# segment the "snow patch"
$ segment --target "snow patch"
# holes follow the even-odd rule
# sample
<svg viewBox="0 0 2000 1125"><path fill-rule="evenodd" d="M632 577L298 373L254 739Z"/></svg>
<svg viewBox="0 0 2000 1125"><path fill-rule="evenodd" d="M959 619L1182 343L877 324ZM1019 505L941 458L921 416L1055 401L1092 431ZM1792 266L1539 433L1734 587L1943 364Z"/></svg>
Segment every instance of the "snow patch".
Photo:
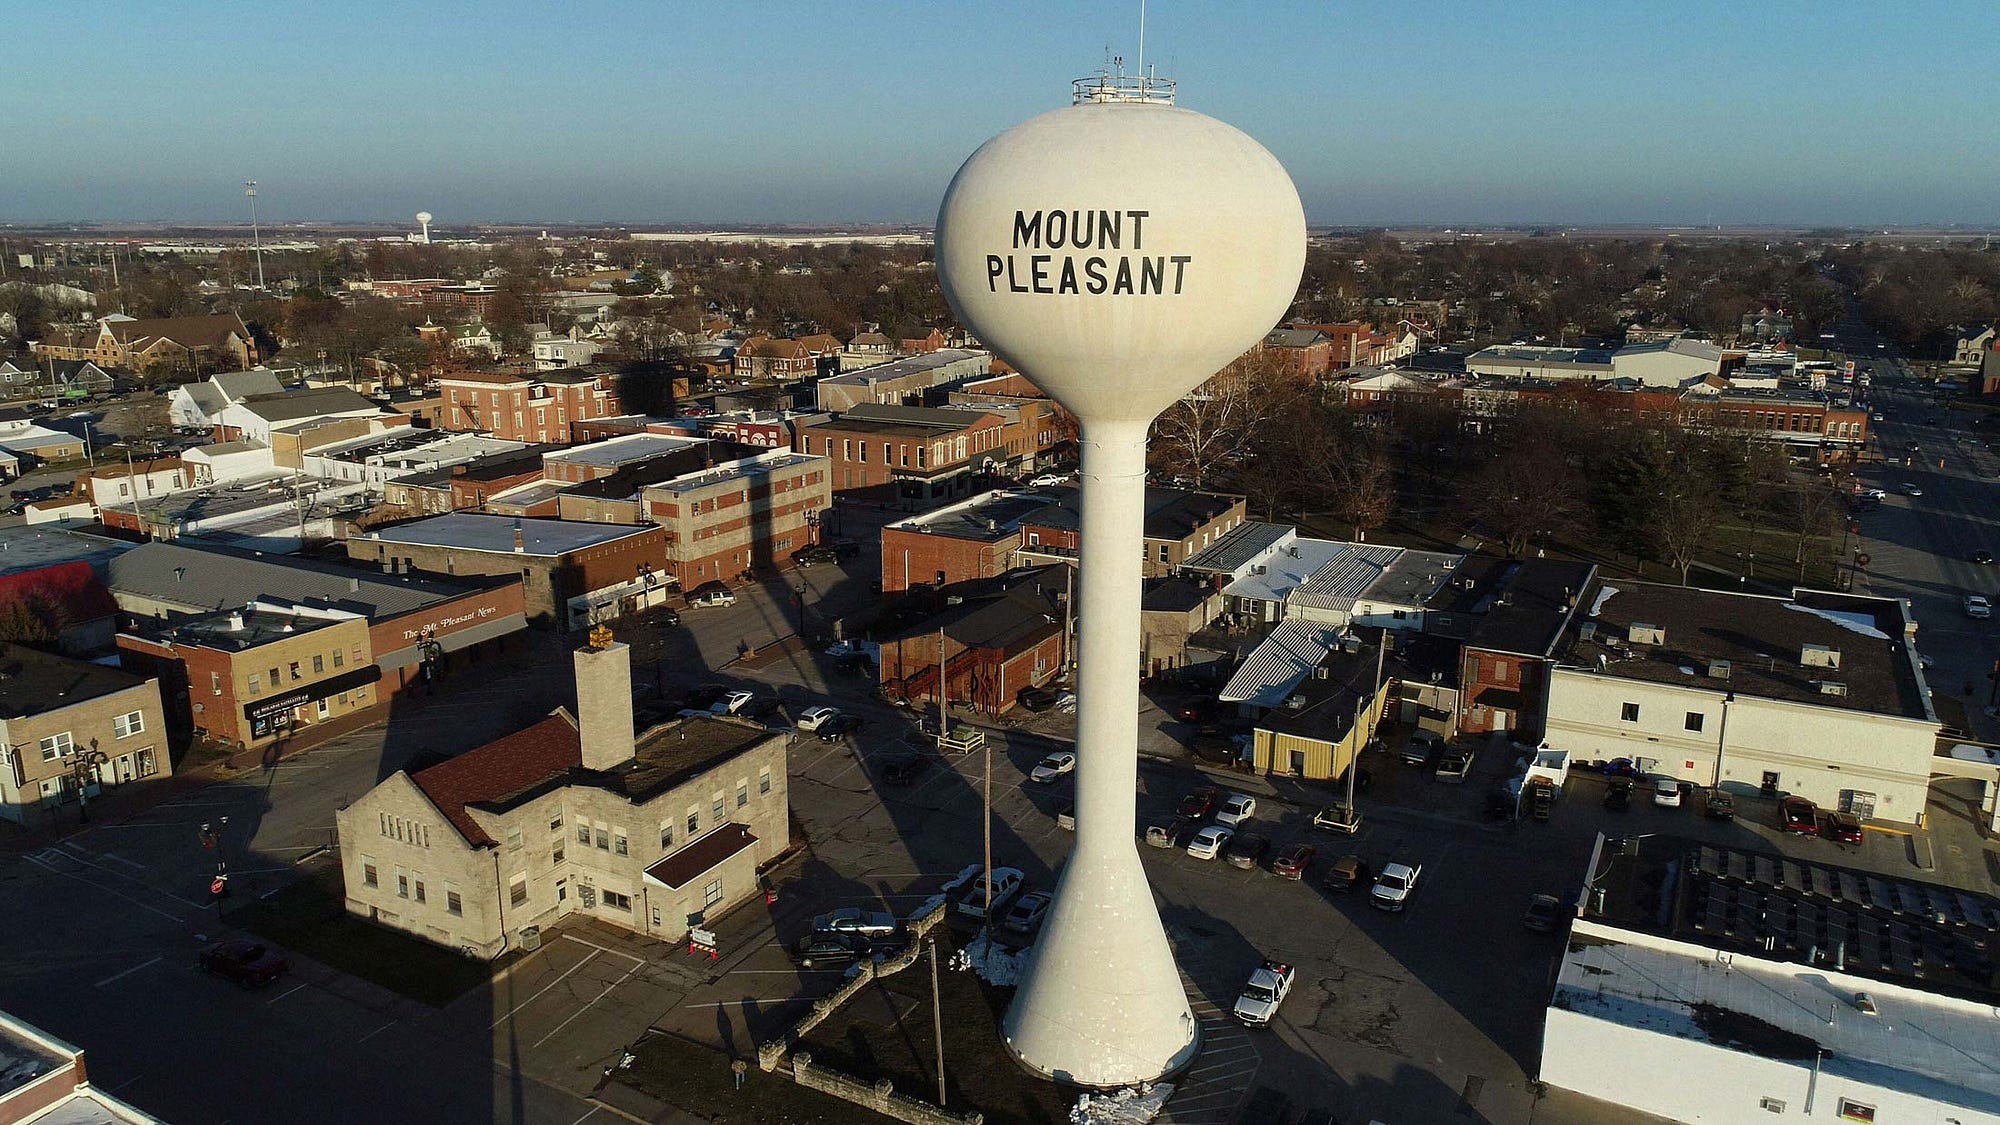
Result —
<svg viewBox="0 0 2000 1125"><path fill-rule="evenodd" d="M1025 968L1027 951L1014 952L993 943L989 935L984 935L959 950L952 959L952 967L958 969L971 969L983 980L992 985L1008 987L1017 986Z"/></svg>
<svg viewBox="0 0 2000 1125"><path fill-rule="evenodd" d="M1160 1114L1175 1088L1172 1083L1158 1083L1106 1093L1091 1093L1080 1096L1068 1119L1073 1125L1145 1125Z"/></svg>
<svg viewBox="0 0 2000 1125"><path fill-rule="evenodd" d="M1589 611L1589 616L1595 618L1599 616L1604 605L1613 597L1620 592L1618 588L1608 585L1604 585L1600 589Z"/></svg>
<svg viewBox="0 0 2000 1125"><path fill-rule="evenodd" d="M2000 764L2000 752L1986 747L1970 744L1961 743L1953 746L1949 752L1949 756L1955 759L1980 762L1990 764Z"/></svg>
<svg viewBox="0 0 2000 1125"><path fill-rule="evenodd" d="M942 886L941 893L948 896L953 892L969 883L982 869L982 865L978 863L971 863L962 868L958 874Z"/></svg>
<svg viewBox="0 0 2000 1125"><path fill-rule="evenodd" d="M1784 608L1813 615L1848 630L1870 638L1886 640L1890 637L1874 626L1875 617L1871 614L1823 609L1791 603L1787 603Z"/></svg>

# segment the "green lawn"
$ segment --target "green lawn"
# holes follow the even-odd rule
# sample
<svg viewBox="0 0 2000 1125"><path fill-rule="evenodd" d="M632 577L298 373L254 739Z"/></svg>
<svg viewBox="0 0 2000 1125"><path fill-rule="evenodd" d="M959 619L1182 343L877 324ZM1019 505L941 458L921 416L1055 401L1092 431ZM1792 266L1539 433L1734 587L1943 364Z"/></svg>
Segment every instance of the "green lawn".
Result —
<svg viewBox="0 0 2000 1125"><path fill-rule="evenodd" d="M225 912L225 921L331 967L432 1006L441 1006L490 981L496 965L471 959L415 937L367 921L344 910L344 892L338 864L322 863L308 876L265 899L251 900Z"/></svg>

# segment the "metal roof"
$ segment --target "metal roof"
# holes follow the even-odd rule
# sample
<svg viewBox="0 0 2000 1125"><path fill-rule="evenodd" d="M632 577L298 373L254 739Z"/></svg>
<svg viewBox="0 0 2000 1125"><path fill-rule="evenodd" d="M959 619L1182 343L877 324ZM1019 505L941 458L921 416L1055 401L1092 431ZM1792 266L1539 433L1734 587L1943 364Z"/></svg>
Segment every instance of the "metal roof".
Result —
<svg viewBox="0 0 2000 1125"><path fill-rule="evenodd" d="M1185 562L1181 569L1233 575L1258 557L1287 543L1296 537L1296 529L1292 526L1250 521L1246 521Z"/></svg>
<svg viewBox="0 0 2000 1125"><path fill-rule="evenodd" d="M1287 544L1262 563L1226 586L1223 593L1235 597L1263 601L1283 601L1299 586L1329 562L1342 556L1352 545L1345 542L1300 537Z"/></svg>
<svg viewBox="0 0 2000 1125"><path fill-rule="evenodd" d="M1243 702L1262 707L1280 706L1291 692L1327 655L1338 643L1343 631L1341 627L1302 619L1287 619L1280 622L1244 662L1217 697L1223 702Z"/></svg>
<svg viewBox="0 0 2000 1125"><path fill-rule="evenodd" d="M188 547L175 542L153 541L136 546L105 563L106 583L115 599L138 598L196 613L241 606L250 600L336 607L373 617L398 615L466 594L469 588L424 578L382 576L368 571L293 558L260 557L234 551Z"/></svg>
<svg viewBox="0 0 2000 1125"><path fill-rule="evenodd" d="M1344 549L1315 570L1285 597L1290 604L1330 609L1348 609L1360 597L1368 592L1402 553L1402 548L1359 544L1341 544Z"/></svg>

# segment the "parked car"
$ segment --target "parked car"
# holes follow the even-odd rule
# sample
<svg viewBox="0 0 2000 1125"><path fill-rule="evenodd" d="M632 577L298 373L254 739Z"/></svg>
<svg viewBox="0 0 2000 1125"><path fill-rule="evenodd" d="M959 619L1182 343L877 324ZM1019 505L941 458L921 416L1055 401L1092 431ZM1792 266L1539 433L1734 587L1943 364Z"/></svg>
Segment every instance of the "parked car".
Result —
<svg viewBox="0 0 2000 1125"><path fill-rule="evenodd" d="M1196 859L1211 860L1216 858L1234 835L1234 830L1220 825L1211 825L1201 828L1186 847L1187 854Z"/></svg>
<svg viewBox="0 0 2000 1125"><path fill-rule="evenodd" d="M1370 903L1378 908L1390 911L1401 911L1405 909L1411 896L1416 888L1422 871L1421 865L1392 862L1385 866L1377 877L1370 894Z"/></svg>
<svg viewBox="0 0 2000 1125"><path fill-rule="evenodd" d="M1972 551L1969 557L1971 562L1981 565L1991 565L1995 562L1993 552L1983 549Z"/></svg>
<svg viewBox="0 0 2000 1125"><path fill-rule="evenodd" d="M1622 811L1628 809L1633 786L1632 781L1624 778L1615 778L1608 783L1603 802L1604 807L1609 810Z"/></svg>
<svg viewBox="0 0 2000 1125"><path fill-rule="evenodd" d="M1028 481L1029 486L1037 488L1058 486L1069 482L1072 478L1071 473L1061 472L1051 472L1037 475Z"/></svg>
<svg viewBox="0 0 2000 1125"><path fill-rule="evenodd" d="M1964 612L1968 618L1979 620L1989 619L1992 614L1991 605L1986 597L1976 594L1969 594L1964 597L1963 604Z"/></svg>
<svg viewBox="0 0 2000 1125"><path fill-rule="evenodd" d="M231 939L210 944L201 950L198 957L198 965L202 972L221 977L246 988L260 987L270 984L289 971L288 959L279 951L261 943L245 939Z"/></svg>
<svg viewBox="0 0 2000 1125"><path fill-rule="evenodd" d="M1735 815L1735 802L1733 796L1720 790L1711 790L1706 798L1704 805L1704 813L1707 818L1720 820L1732 820Z"/></svg>
<svg viewBox="0 0 2000 1125"><path fill-rule="evenodd" d="M1051 892L1037 890L1021 896L1008 911L1001 921L1001 928L1018 933L1026 934L1034 932L1041 924L1052 900Z"/></svg>
<svg viewBox="0 0 2000 1125"><path fill-rule="evenodd" d="M1783 832L1813 835L1818 833L1818 810L1814 802L1800 796L1789 796L1782 799L1779 804L1780 827Z"/></svg>
<svg viewBox="0 0 2000 1125"><path fill-rule="evenodd" d="M1052 783L1075 769L1077 759L1075 753L1068 751L1059 751L1048 754L1033 767L1029 776L1032 781L1045 784Z"/></svg>
<svg viewBox="0 0 2000 1125"><path fill-rule="evenodd" d="M1230 794L1223 801L1220 808L1215 815L1216 823L1237 828L1255 817L1256 802L1253 797L1241 794Z"/></svg>
<svg viewBox="0 0 2000 1125"><path fill-rule="evenodd" d="M1240 833L1230 840L1223 857L1231 866L1246 870L1254 869L1270 849L1269 838L1259 833Z"/></svg>
<svg viewBox="0 0 2000 1125"><path fill-rule="evenodd" d="M1907 497L1922 497L1924 494L1922 488L1914 484L1906 484L1900 487L1900 492Z"/></svg>
<svg viewBox="0 0 2000 1125"><path fill-rule="evenodd" d="M741 717L761 722L780 715L783 705L779 699L772 697L755 698L737 713Z"/></svg>
<svg viewBox="0 0 2000 1125"><path fill-rule="evenodd" d="M856 715L840 713L822 723L817 727L815 733L820 741L830 743L837 742L857 732L864 725L864 720Z"/></svg>
<svg viewBox="0 0 2000 1125"><path fill-rule="evenodd" d="M1860 818L1850 813L1832 812L1825 815L1821 834L1827 839L1844 844L1859 845L1864 842L1864 832Z"/></svg>
<svg viewBox="0 0 2000 1125"><path fill-rule="evenodd" d="M1009 867L995 867L991 872L993 909L997 913L1005 912L1014 897L1022 892L1025 875L1019 870ZM980 874L969 880L955 907L960 914L974 918L986 918L986 875Z"/></svg>
<svg viewBox="0 0 2000 1125"><path fill-rule="evenodd" d="M730 606L736 604L737 598L733 591L718 582L712 582L699 587L688 595L688 605L696 607Z"/></svg>
<svg viewBox="0 0 2000 1125"><path fill-rule="evenodd" d="M1314 828L1351 835L1358 832L1362 823L1362 815L1358 809L1343 803L1338 803L1321 808L1313 818Z"/></svg>
<svg viewBox="0 0 2000 1125"><path fill-rule="evenodd" d="M1659 778L1652 783L1652 799L1655 807L1678 808L1682 805L1682 795L1680 785L1676 780L1669 778Z"/></svg>
<svg viewBox="0 0 2000 1125"><path fill-rule="evenodd" d="M889 784L901 786L911 784L921 776L929 767L929 758L921 754L910 754L891 761L884 767L883 777Z"/></svg>
<svg viewBox="0 0 2000 1125"><path fill-rule="evenodd" d="M1146 830L1145 841L1150 846L1158 848L1172 848L1178 846L1180 839L1192 822L1187 818L1176 816L1166 823L1149 826Z"/></svg>
<svg viewBox="0 0 2000 1125"><path fill-rule="evenodd" d="M1294 843L1284 848L1273 862L1272 867L1273 873L1281 877L1296 880L1302 879L1316 854L1316 849L1313 845L1304 843Z"/></svg>
<svg viewBox="0 0 2000 1125"><path fill-rule="evenodd" d="M670 607L664 607L652 612L655 621L667 626L678 626L682 623L679 613Z"/></svg>
<svg viewBox="0 0 2000 1125"><path fill-rule="evenodd" d="M800 713L794 725L799 731L811 733L817 730L823 725L841 714L838 709L830 706L815 706L807 708Z"/></svg>
<svg viewBox="0 0 2000 1125"><path fill-rule="evenodd" d="M1214 810L1220 791L1212 786L1201 786L1189 792L1181 801L1178 807L1178 815L1189 820L1197 820L1205 818Z"/></svg>
<svg viewBox="0 0 2000 1125"><path fill-rule="evenodd" d="M1416 730L1410 734L1401 753L1401 759L1405 764L1420 767L1429 767L1441 756L1444 744L1442 737L1435 732L1424 730Z"/></svg>
<svg viewBox="0 0 2000 1125"><path fill-rule="evenodd" d="M1473 749L1466 747L1459 747L1448 750L1441 755L1433 775L1440 781L1455 784L1463 782L1471 769L1475 755Z"/></svg>
<svg viewBox="0 0 2000 1125"><path fill-rule="evenodd" d="M1047 711L1054 707L1058 700L1057 694L1044 688L1031 686L1022 688L1017 694L1016 700L1019 705L1030 712L1039 714Z"/></svg>
<svg viewBox="0 0 2000 1125"><path fill-rule="evenodd" d="M803 547L793 553L792 558L794 565L802 568L824 563L837 563L839 556L834 548L823 544L816 544Z"/></svg>
<svg viewBox="0 0 2000 1125"><path fill-rule="evenodd" d="M806 970L839 968L872 955L876 946L869 938L859 933L845 932L813 932L800 939L793 949L801 968Z"/></svg>
<svg viewBox="0 0 2000 1125"><path fill-rule="evenodd" d="M1296 979L1295 969L1289 965L1265 959L1251 975L1234 1007L1234 1015L1245 1024L1252 1026L1263 1026L1270 1022Z"/></svg>
<svg viewBox="0 0 2000 1125"><path fill-rule="evenodd" d="M704 683L690 690L683 698L681 705L682 709L706 712L717 702L723 698L728 690L724 685L717 683Z"/></svg>
<svg viewBox="0 0 2000 1125"><path fill-rule="evenodd" d="M734 689L725 692L722 697L711 704L709 710L718 715L732 715L740 713L754 698L754 694L748 690Z"/></svg>
<svg viewBox="0 0 2000 1125"><path fill-rule="evenodd" d="M1175 716L1183 722L1199 723L1206 721L1210 718L1213 712L1213 702L1205 700L1194 700L1183 704L1175 710Z"/></svg>
<svg viewBox="0 0 2000 1125"><path fill-rule="evenodd" d="M1536 894L1531 897L1524 915L1524 924L1528 930L1539 932L1551 932L1557 928L1561 915L1561 902L1555 896L1547 894Z"/></svg>
<svg viewBox="0 0 2000 1125"><path fill-rule="evenodd" d="M888 936L899 932L902 926L895 916L886 912L865 910L858 907L843 907L812 918L810 929L815 933L828 932L854 933L872 937Z"/></svg>
<svg viewBox="0 0 2000 1125"><path fill-rule="evenodd" d="M1328 867L1321 884L1331 891L1346 892L1371 880L1372 872L1366 862L1357 854L1345 854L1333 861Z"/></svg>

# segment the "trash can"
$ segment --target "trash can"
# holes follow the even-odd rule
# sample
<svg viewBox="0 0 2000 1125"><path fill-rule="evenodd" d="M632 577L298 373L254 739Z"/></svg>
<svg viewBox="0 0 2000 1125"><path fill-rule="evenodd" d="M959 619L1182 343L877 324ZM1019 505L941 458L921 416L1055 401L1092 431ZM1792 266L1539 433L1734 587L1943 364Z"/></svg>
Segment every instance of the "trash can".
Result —
<svg viewBox="0 0 2000 1125"><path fill-rule="evenodd" d="M539 949L542 943L541 930L539 926L529 926L523 928L519 933L519 946L525 951L534 951Z"/></svg>

